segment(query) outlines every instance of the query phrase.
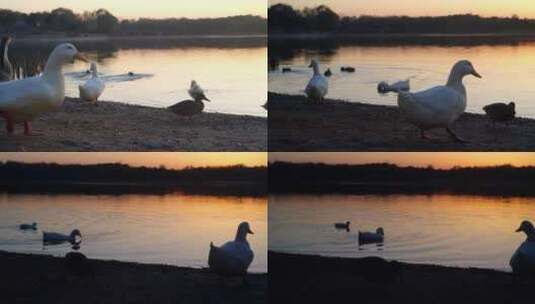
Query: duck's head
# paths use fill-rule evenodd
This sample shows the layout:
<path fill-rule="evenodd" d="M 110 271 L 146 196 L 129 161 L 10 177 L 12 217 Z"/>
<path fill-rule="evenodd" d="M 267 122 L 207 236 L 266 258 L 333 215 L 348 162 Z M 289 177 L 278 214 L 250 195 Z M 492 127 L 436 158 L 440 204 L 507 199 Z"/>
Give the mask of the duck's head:
<path fill-rule="evenodd" d="M 527 234 L 529 237 L 529 235 L 533 235 L 535 233 L 535 229 L 533 225 L 530 221 L 525 220 L 525 221 L 522 222 L 520 226 L 516 231 L 517 232 L 523 232 Z"/>
<path fill-rule="evenodd" d="M 75 241 L 77 237 L 81 239 L 82 237 L 81 232 L 77 229 L 75 229 L 71 232 L 70 237 L 73 241 Z"/>
<path fill-rule="evenodd" d="M 63 64 L 68 63 L 72 63 L 76 60 L 80 60 L 85 62 L 89 62 L 87 58 L 83 53 L 79 52 L 77 48 L 71 43 L 65 43 L 57 46 L 51 53 L 50 57 L 58 61 Z"/>
<path fill-rule="evenodd" d="M 33 222 L 31 226 L 34 228 L 38 227 L 37 226 L 37 223 L 35 222 Z"/>
<path fill-rule="evenodd" d="M 97 66 L 96 62 L 91 62 L 89 72 L 90 70 L 90 72 L 93 76 L 97 76 L 98 72 Z"/>
<path fill-rule="evenodd" d="M 12 41 L 12 37 L 8 35 L 4 36 L 2 38 L 2 44 L 7 45 L 9 45 Z"/>
<path fill-rule="evenodd" d="M 236 236 L 236 241 L 246 241 L 246 238 L 247 234 L 254 234 L 250 228 L 249 223 L 247 222 L 243 222 L 239 224 Z"/>
<path fill-rule="evenodd" d="M 472 75 L 478 78 L 482 78 L 482 77 L 475 69 L 470 61 L 466 60 L 461 60 L 455 64 L 452 70 L 452 74 L 454 74 L 459 77 L 462 77 L 468 75 Z"/>
<path fill-rule="evenodd" d="M 190 86 L 193 87 L 197 86 L 197 82 L 194 80 L 192 80 Z"/>
<path fill-rule="evenodd" d="M 508 107 L 512 113 L 515 113 L 515 108 L 516 106 L 514 102 L 510 102 L 508 105 Z"/>
<path fill-rule="evenodd" d="M 350 225 L 350 221 L 347 221 L 346 224 L 346 226 L 349 226 Z"/>
<path fill-rule="evenodd" d="M 319 66 L 319 64 L 317 60 L 316 59 L 312 59 L 308 67 L 311 68 L 318 68 Z"/>
<path fill-rule="evenodd" d="M 382 227 L 378 227 L 380 228 L 377 228 L 376 233 L 380 235 L 384 235 L 384 229 Z"/>

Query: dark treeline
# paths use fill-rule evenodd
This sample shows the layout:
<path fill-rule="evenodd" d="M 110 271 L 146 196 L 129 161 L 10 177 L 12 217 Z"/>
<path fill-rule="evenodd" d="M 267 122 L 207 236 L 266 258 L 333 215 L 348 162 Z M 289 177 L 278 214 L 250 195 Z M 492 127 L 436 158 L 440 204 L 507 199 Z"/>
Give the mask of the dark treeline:
<path fill-rule="evenodd" d="M 414 167 L 401 167 L 390 164 L 342 165 L 334 165 L 311 163 L 300 164 L 281 162 L 277 162 L 269 164 L 269 191 L 275 193 L 351 193 L 390 194 L 401 193 L 414 194 L 419 193 L 424 194 L 439 193 L 511 196 L 535 196 L 535 189 L 532 184 L 535 179 L 535 167 L 518 167 L 508 166 L 486 167 L 458 167 L 446 170 L 442 169 Z"/>
<path fill-rule="evenodd" d="M 199 19 L 177 18 L 157 19 L 143 18 L 132 20 L 120 20 L 105 9 L 100 9 L 95 11 L 78 14 L 69 9 L 59 8 L 49 12 L 23 13 L 4 9 L 0 9 L 0 33 L 36 34 L 65 33 L 73 35 L 94 33 L 95 34 L 140 35 L 208 35 L 243 34 L 265 34 L 267 30 L 267 20 L 259 16 L 246 15 L 217 18 L 205 18 Z"/>
<path fill-rule="evenodd" d="M 0 191 L 29 193 L 33 192 L 74 193 L 80 192 L 87 193 L 103 193 L 112 194 L 135 193 L 156 193 L 181 192 L 196 194 L 235 195 L 246 195 L 261 196 L 266 194 L 267 188 L 267 169 L 263 167 L 249 167 L 243 166 L 187 168 L 178 170 L 170 169 L 163 167 L 156 168 L 146 167 L 133 167 L 121 164 L 71 165 L 65 165 L 45 163 L 33 163 L 5 162 L 0 164 Z"/>
<path fill-rule="evenodd" d="M 464 34 L 491 33 L 535 33 L 535 19 L 522 19 L 515 15 L 507 18 L 503 17 L 483 17 L 471 14 L 428 17 L 388 16 L 383 17 L 363 15 L 356 17 L 341 17 L 328 7 L 323 5 L 313 8 L 306 8 L 302 10 L 298 10 L 289 5 L 283 4 L 275 4 L 268 9 L 268 27 L 270 33 L 290 34 L 299 33 L 328 33 L 351 34 Z"/>

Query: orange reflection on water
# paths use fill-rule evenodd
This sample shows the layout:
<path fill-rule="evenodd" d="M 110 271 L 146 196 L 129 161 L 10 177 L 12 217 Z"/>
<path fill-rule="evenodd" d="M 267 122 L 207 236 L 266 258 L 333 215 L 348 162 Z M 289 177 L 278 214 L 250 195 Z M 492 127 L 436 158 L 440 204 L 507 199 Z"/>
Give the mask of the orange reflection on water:
<path fill-rule="evenodd" d="M 43 248 L 41 241 L 41 230 L 69 233 L 74 228 L 80 229 L 83 236 L 81 251 L 89 257 L 100 259 L 112 259 L 150 263 L 161 263 L 197 267 L 206 267 L 209 244 L 212 240 L 217 245 L 234 239 L 238 223 L 248 221 L 255 234 L 248 237 L 255 254 L 255 259 L 251 267 L 252 272 L 267 272 L 267 198 L 251 198 L 175 195 L 156 196 L 152 195 L 91 196 L 81 195 L 10 195 L 2 194 L 0 198 L 0 249 L 21 252 L 63 254 L 69 250 L 68 246 L 49 247 Z M 21 233 L 17 228 L 21 222 L 38 222 L 39 231 L 35 233 Z"/>

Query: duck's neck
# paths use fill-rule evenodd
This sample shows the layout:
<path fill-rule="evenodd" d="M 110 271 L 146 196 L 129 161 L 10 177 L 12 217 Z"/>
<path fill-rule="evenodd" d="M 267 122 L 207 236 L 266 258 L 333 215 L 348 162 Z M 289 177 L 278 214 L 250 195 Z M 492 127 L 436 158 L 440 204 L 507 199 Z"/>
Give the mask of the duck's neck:
<path fill-rule="evenodd" d="M 452 70 L 450 74 L 446 86 L 450 87 L 459 91 L 465 95 L 466 91 L 463 83 L 463 79 L 465 75 L 459 72 L 454 68 Z"/>
<path fill-rule="evenodd" d="M 317 64 L 313 65 L 314 76 L 315 75 L 319 75 L 320 73 L 319 66 Z"/>
<path fill-rule="evenodd" d="M 525 230 L 525 234 L 527 235 L 527 237 L 526 241 L 533 242 L 535 242 L 535 229 L 532 228 L 526 231 Z"/>
<path fill-rule="evenodd" d="M 43 71 L 43 72 L 42 76 L 47 80 L 53 82 L 59 87 L 63 88 L 64 86 L 64 78 L 62 70 L 63 62 L 60 60 L 51 55 L 48 60 Z"/>
<path fill-rule="evenodd" d="M 247 233 L 248 232 L 243 229 L 238 228 L 238 230 L 236 234 L 235 241 L 238 242 L 242 242 L 247 243 L 247 238 L 246 240 Z"/>
<path fill-rule="evenodd" d="M 1 50 L 2 60 L 0 60 L 0 67 L 2 68 L 6 67 L 9 63 L 8 52 L 8 48 L 9 46 L 7 42 L 1 45 Z"/>
<path fill-rule="evenodd" d="M 98 76 L 98 72 L 96 68 L 95 68 L 93 69 L 92 70 L 92 78 L 97 78 Z"/>

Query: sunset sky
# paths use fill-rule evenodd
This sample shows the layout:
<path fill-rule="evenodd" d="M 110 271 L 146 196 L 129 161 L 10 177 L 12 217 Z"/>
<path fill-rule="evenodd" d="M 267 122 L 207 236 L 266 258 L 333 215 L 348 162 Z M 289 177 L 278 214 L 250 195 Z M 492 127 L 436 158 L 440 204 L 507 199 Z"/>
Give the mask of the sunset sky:
<path fill-rule="evenodd" d="M 265 0 L 227 0 L 223 1 L 203 0 L 190 1 L 170 0 L 153 0 L 149 2 L 138 0 L 88 0 L 84 1 L 74 0 L 41 0 L 37 1 L 33 0 L 0 0 L 0 8 L 26 12 L 47 11 L 60 7 L 68 8 L 78 13 L 88 10 L 93 10 L 101 8 L 105 8 L 119 18 L 127 19 L 143 17 L 159 18 L 176 17 L 203 18 L 201 17 L 219 17 L 248 14 L 266 16 L 267 5 Z"/>
<path fill-rule="evenodd" d="M 450 153 L 446 152 L 432 153 L 362 153 L 357 152 L 353 153 L 339 152 L 341 153 L 270 153 L 269 158 L 269 162 L 278 161 L 305 162 L 318 162 L 334 164 L 346 164 L 381 163 L 385 162 L 405 166 L 426 166 L 431 165 L 437 168 L 450 168 L 454 166 L 481 166 L 511 164 L 516 166 L 535 165 L 535 153 Z"/>
<path fill-rule="evenodd" d="M 12 160 L 12 161 L 35 162 L 53 162 L 65 164 L 77 164 L 113 163 L 117 162 L 137 166 L 145 166 L 156 167 L 164 164 L 168 168 L 182 168 L 188 166 L 221 166 L 241 164 L 249 166 L 265 166 L 267 161 L 267 153 L 236 153 L 232 152 L 224 153 L 201 152 L 183 153 L 148 152 L 140 153 L 86 153 L 65 152 L 61 153 L 0 153 L 0 161 Z"/>
<path fill-rule="evenodd" d="M 327 5 L 341 15 L 347 16 L 368 15 L 407 15 L 412 16 L 431 15 L 441 15 L 465 13 L 470 13 L 479 14 L 485 16 L 510 16 L 514 14 L 524 17 L 535 18 L 535 2 L 532 0 L 511 0 L 507 1 L 499 0 L 429 0 L 425 1 L 415 0 L 315 0 L 289 0 L 279 1 L 269 0 L 270 5 L 278 3 L 286 3 L 299 8 L 316 6 L 322 4 Z"/>

